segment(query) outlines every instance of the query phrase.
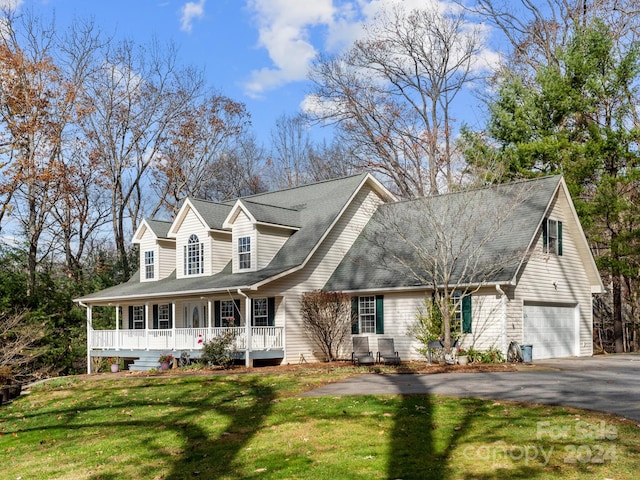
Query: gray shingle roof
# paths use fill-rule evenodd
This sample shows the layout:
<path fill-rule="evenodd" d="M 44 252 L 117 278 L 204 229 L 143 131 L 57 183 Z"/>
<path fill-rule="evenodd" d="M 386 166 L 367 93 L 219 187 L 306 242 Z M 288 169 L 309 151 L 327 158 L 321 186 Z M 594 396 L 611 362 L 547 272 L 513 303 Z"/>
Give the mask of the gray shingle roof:
<path fill-rule="evenodd" d="M 328 291 L 372 290 L 405 287 L 411 287 L 450 284 L 509 283 L 513 281 L 552 201 L 561 179 L 560 175 L 538 179 L 384 205 L 379 208 L 324 287 Z"/>
<path fill-rule="evenodd" d="M 340 213 L 368 175 L 363 173 L 356 175 L 273 192 L 258 194 L 242 198 L 243 202 L 252 203 L 261 218 L 268 213 L 289 211 L 286 215 L 297 214 L 300 229 L 292 233 L 267 267 L 255 272 L 232 273 L 230 262 L 221 273 L 210 276 L 177 279 L 174 273 L 165 279 L 153 282 L 132 281 L 82 297 L 80 301 L 92 302 L 131 298 L 137 298 L 194 292 L 203 292 L 238 288 L 257 284 L 296 267 L 302 265 L 329 229 Z M 220 204 L 198 200 L 191 200 L 194 206 L 209 224 L 210 228 L 222 228 L 222 224 L 235 202 Z M 265 205 L 277 208 L 261 209 Z"/>
<path fill-rule="evenodd" d="M 241 203 L 248 209 L 251 214 L 258 222 L 297 228 L 301 226 L 300 214 L 298 210 L 294 209 L 257 203 L 252 201 L 245 200 Z"/>
<path fill-rule="evenodd" d="M 220 230 L 223 229 L 223 223 L 232 209 L 232 204 L 228 204 L 218 203 L 200 199 L 190 198 L 189 200 L 207 223 L 208 228 Z"/>
<path fill-rule="evenodd" d="M 146 221 L 150 228 L 156 236 L 158 238 L 166 239 L 170 228 L 172 224 L 172 222 L 165 221 L 152 219 L 147 219 Z"/>

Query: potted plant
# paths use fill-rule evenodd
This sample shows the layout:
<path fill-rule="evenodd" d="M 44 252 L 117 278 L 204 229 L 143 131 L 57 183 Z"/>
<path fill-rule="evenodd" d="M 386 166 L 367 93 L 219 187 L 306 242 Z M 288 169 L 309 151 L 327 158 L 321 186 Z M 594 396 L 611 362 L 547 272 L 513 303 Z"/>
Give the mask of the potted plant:
<path fill-rule="evenodd" d="M 120 359 L 117 355 L 116 357 L 110 357 L 109 360 L 111 371 L 111 372 L 115 373 L 119 371 L 120 367 Z"/>
<path fill-rule="evenodd" d="M 458 350 L 458 354 L 457 358 L 459 366 L 460 365 L 466 365 L 468 362 L 467 351 L 463 348 L 459 348 Z"/>
<path fill-rule="evenodd" d="M 169 353 L 170 354 L 162 354 L 159 359 L 160 366 L 161 370 L 168 370 L 170 364 L 173 360 L 173 355 Z"/>

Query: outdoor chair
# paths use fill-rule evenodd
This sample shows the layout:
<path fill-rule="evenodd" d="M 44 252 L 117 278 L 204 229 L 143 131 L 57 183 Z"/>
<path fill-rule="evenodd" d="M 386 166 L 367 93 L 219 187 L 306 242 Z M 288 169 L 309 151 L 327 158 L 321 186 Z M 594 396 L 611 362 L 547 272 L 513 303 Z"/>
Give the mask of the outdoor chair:
<path fill-rule="evenodd" d="M 391 364 L 399 364 L 400 360 L 399 353 L 395 351 L 394 342 L 394 338 L 378 338 L 378 346 L 377 359 L 378 363 Z"/>
<path fill-rule="evenodd" d="M 371 365 L 375 363 L 375 359 L 369 349 L 368 337 L 352 337 L 353 344 L 352 359 L 352 364 L 365 365 Z"/>

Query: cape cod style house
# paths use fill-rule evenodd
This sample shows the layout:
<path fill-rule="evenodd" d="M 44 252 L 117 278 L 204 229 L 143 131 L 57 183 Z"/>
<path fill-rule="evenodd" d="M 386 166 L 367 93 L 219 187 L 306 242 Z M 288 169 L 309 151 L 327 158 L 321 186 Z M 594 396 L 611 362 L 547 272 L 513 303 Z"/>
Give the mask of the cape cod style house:
<path fill-rule="evenodd" d="M 237 351 L 249 366 L 258 358 L 287 363 L 320 360 L 304 330 L 300 313 L 302 293 L 319 290 L 340 291 L 351 294 L 358 312 L 352 335 L 369 336 L 371 349 L 376 352 L 376 337 L 392 337 L 402 359 L 419 358 L 416 341 L 407 332 L 432 290 L 426 274 L 416 275 L 408 243 L 414 241 L 397 233 L 418 230 L 421 218 L 453 203 L 472 213 L 454 228 L 474 231 L 468 246 L 475 268 L 455 273 L 449 280 L 467 292 L 458 315 L 464 332 L 464 342 L 479 349 L 494 347 L 506 352 L 509 340 L 532 344 L 534 358 L 592 355 L 592 294 L 604 290 L 564 181 L 560 175 L 479 190 L 483 197 L 473 198 L 464 192 L 398 203 L 391 193 L 369 173 L 217 203 L 187 198 L 173 221 L 144 220 L 132 238 L 140 253 L 138 272 L 127 282 L 75 300 L 87 310 L 88 365 L 93 357 L 116 356 L 156 362 L 161 353 L 188 354 L 196 359 L 204 342 L 229 330 L 235 334 Z M 92 308 L 99 306 L 115 307 L 115 330 L 93 329 Z M 473 225 L 487 225 L 487 215 L 508 212 L 495 228 L 480 235 Z M 421 235 L 419 239 L 426 251 L 438 247 L 439 238 Z M 389 228 L 385 217 L 405 222 L 400 229 Z M 512 259 L 496 268 L 497 255 Z M 522 201 L 513 197 L 526 190 Z"/>

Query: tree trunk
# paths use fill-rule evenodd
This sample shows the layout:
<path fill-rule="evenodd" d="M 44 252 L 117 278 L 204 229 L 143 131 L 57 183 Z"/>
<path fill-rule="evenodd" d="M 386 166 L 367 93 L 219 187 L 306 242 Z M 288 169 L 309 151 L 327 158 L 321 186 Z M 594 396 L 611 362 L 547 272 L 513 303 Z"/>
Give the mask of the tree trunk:
<path fill-rule="evenodd" d="M 613 282 L 613 321 L 614 331 L 615 353 L 624 353 L 623 330 L 622 294 L 622 287 L 620 274 L 616 273 L 612 276 Z"/>

